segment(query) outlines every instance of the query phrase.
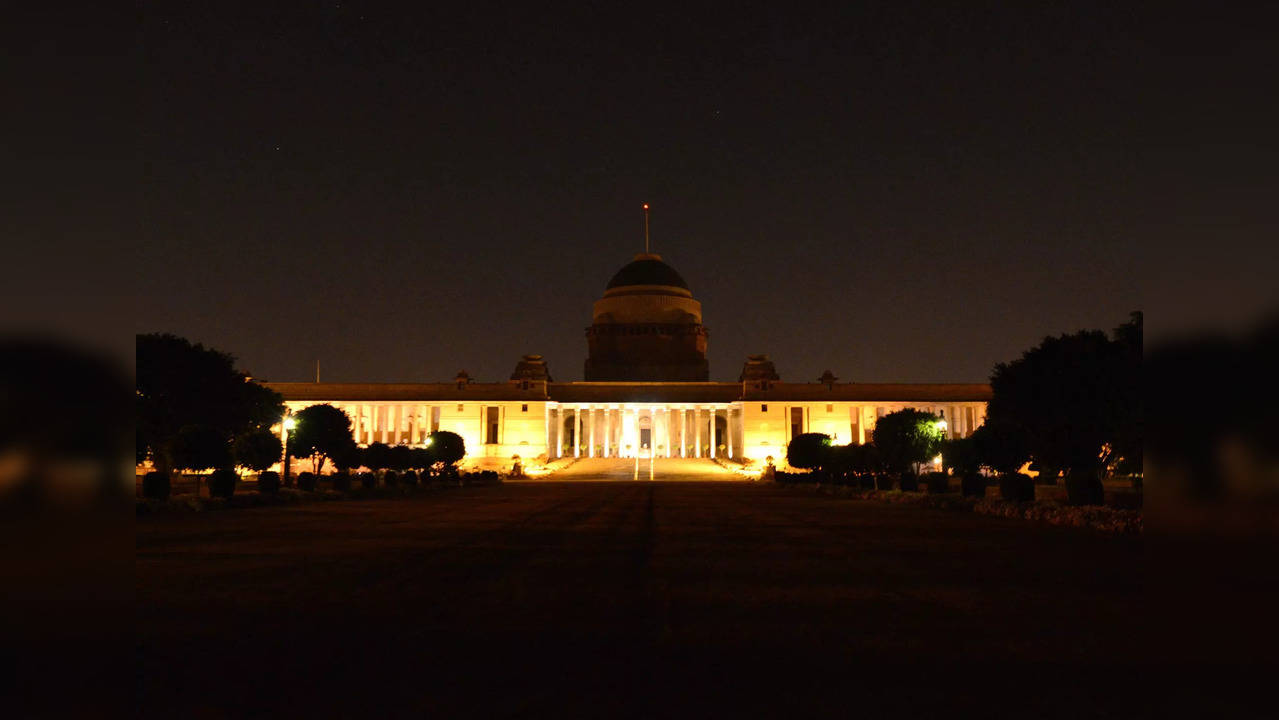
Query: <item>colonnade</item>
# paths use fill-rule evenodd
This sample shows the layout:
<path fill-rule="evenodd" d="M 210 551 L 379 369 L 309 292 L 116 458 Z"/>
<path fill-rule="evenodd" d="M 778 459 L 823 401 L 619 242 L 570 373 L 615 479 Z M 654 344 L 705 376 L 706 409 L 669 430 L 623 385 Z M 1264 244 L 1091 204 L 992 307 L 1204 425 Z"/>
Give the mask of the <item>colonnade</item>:
<path fill-rule="evenodd" d="M 357 443 L 366 444 L 376 442 L 393 445 L 403 442 L 414 445 L 424 442 L 428 434 L 439 428 L 439 405 L 410 403 L 384 403 L 368 404 L 332 403 L 348 414 L 352 422 L 352 433 Z"/>
<path fill-rule="evenodd" d="M 740 409 L 728 404 L 657 405 L 626 404 L 561 403 L 547 409 L 548 453 L 551 457 L 561 457 L 568 453 L 575 457 L 633 457 L 637 455 L 663 457 L 736 457 L 735 444 L 740 445 Z M 571 437 L 571 450 L 565 451 L 565 444 Z M 723 420 L 724 432 L 720 430 L 718 420 Z"/>

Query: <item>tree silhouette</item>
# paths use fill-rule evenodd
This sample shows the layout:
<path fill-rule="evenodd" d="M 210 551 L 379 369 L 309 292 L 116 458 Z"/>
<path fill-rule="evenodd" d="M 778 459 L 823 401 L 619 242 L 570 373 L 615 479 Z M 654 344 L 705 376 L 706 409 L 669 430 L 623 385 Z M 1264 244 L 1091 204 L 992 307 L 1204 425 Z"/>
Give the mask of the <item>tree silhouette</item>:
<path fill-rule="evenodd" d="M 138 443 L 160 471 L 168 473 L 174 466 L 179 434 L 187 427 L 199 426 L 217 434 L 228 447 L 232 438 L 254 429 L 264 429 L 279 421 L 284 411 L 281 396 L 254 382 L 245 374 L 236 370 L 232 356 L 170 334 L 146 334 L 136 336 L 136 382 L 135 405 Z"/>
<path fill-rule="evenodd" d="M 345 452 L 348 446 L 354 443 L 350 418 L 343 410 L 328 404 L 318 404 L 306 408 L 294 414 L 295 426 L 289 436 L 289 452 L 299 458 L 310 457 L 313 464 L 314 472 L 318 474 L 322 471 L 326 461 L 331 457 Z"/>
<path fill-rule="evenodd" d="M 872 434 L 873 442 L 886 466 L 895 472 L 907 472 L 917 465 L 929 461 L 939 453 L 945 438 L 945 431 L 941 428 L 938 417 L 927 412 L 908 408 L 887 414 L 878 420 Z"/>
<path fill-rule="evenodd" d="M 1141 361 L 1142 315 L 1135 312 L 1130 321 L 1116 329 L 1114 340 L 1098 329 L 1044 339 L 1039 345 L 1025 352 L 1020 359 L 997 365 L 991 378 L 993 396 L 989 405 L 987 422 L 997 427 L 1000 435 L 1022 441 L 1039 470 L 1053 476 L 1060 470 L 1095 474 L 1118 453 L 1141 454 Z"/>
<path fill-rule="evenodd" d="M 266 429 L 257 429 L 241 435 L 236 438 L 232 447 L 235 463 L 240 466 L 256 472 L 261 472 L 267 470 L 274 464 L 281 461 L 283 448 L 280 438 L 274 433 Z"/>

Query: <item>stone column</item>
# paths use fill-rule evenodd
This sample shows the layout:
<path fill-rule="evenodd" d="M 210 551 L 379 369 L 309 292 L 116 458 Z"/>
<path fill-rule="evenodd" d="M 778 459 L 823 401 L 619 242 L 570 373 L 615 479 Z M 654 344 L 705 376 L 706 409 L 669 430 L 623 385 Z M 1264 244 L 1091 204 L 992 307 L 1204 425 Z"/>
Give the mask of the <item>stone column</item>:
<path fill-rule="evenodd" d="M 732 408 L 730 407 L 726 409 L 726 423 L 727 439 L 726 443 L 727 449 L 727 456 L 730 460 L 734 457 L 733 452 L 733 431 Z"/>
<path fill-rule="evenodd" d="M 574 442 L 573 457 L 580 457 L 581 434 L 582 430 L 581 415 L 581 406 L 574 408 L 574 419 L 575 425 Z"/>
<path fill-rule="evenodd" d="M 685 431 L 687 426 L 686 408 L 679 408 L 680 440 L 680 458 L 686 458 L 686 435 Z"/>
<path fill-rule="evenodd" d="M 716 457 L 717 443 L 717 409 L 713 407 L 709 410 L 710 422 L 709 436 L 710 440 L 710 448 L 709 455 L 712 459 Z"/>
<path fill-rule="evenodd" d="M 700 458 L 702 450 L 701 443 L 701 433 L 700 408 L 694 407 L 692 410 L 693 415 L 695 448 L 694 457 Z"/>
<path fill-rule="evenodd" d="M 595 428 L 597 421 L 595 407 L 588 408 L 589 438 L 588 457 L 595 457 Z"/>
<path fill-rule="evenodd" d="M 603 453 L 604 457 L 609 457 L 610 448 L 611 430 L 612 423 L 611 422 L 612 413 L 610 408 L 606 406 L 604 409 L 604 430 Z"/>
<path fill-rule="evenodd" d="M 668 458 L 674 457 L 674 448 L 673 448 L 675 436 L 673 431 L 674 425 L 673 411 L 669 406 L 664 409 L 664 418 L 666 425 L 666 431 L 667 437 L 666 450 Z"/>
<path fill-rule="evenodd" d="M 560 436 L 564 434 L 564 411 L 558 408 L 546 408 L 546 412 L 551 414 L 551 430 L 554 430 L 546 440 L 546 444 L 551 446 L 546 451 L 546 458 L 558 458 L 564 454 L 564 439 Z M 555 445 L 550 445 L 551 440 L 555 442 Z"/>

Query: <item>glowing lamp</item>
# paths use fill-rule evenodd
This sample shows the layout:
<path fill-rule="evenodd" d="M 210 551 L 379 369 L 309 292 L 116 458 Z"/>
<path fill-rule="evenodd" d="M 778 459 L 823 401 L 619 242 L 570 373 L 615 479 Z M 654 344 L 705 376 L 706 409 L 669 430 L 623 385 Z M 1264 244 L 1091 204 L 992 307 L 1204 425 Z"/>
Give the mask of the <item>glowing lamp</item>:
<path fill-rule="evenodd" d="M 297 423 L 291 416 L 283 420 L 283 427 L 287 430 L 291 430 L 295 428 Z"/>
<path fill-rule="evenodd" d="M 942 419 L 937 421 L 935 426 L 940 430 L 945 431 L 948 426 L 946 420 Z"/>

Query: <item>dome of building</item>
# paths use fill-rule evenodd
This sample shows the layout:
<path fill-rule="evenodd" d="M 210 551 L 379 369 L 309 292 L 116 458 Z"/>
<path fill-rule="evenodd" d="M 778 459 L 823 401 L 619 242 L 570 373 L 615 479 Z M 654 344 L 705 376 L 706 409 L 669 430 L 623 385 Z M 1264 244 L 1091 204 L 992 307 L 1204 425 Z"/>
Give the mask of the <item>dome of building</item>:
<path fill-rule="evenodd" d="M 702 324 L 701 303 L 695 299 L 683 278 L 657 254 L 640 253 L 614 274 L 601 298 L 594 303 L 591 326 L 587 330 L 589 356 L 584 369 L 587 381 L 707 381 L 708 365 L 705 355 L 707 331 Z"/>
<path fill-rule="evenodd" d="M 661 286 L 674 287 L 689 290 L 688 285 L 676 270 L 662 260 L 660 255 L 645 253 L 641 253 L 620 269 L 609 282 L 606 289 L 611 289 L 630 286 Z"/>

